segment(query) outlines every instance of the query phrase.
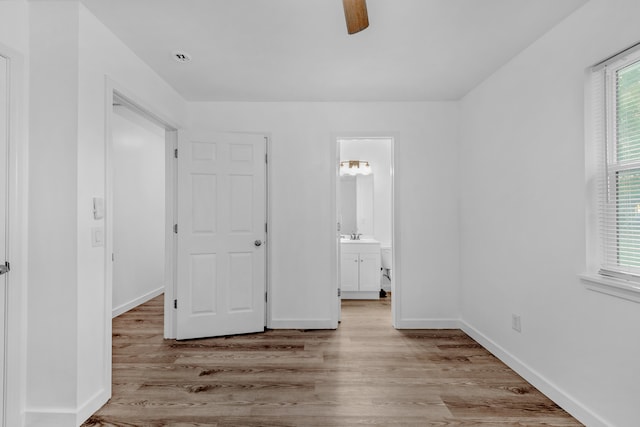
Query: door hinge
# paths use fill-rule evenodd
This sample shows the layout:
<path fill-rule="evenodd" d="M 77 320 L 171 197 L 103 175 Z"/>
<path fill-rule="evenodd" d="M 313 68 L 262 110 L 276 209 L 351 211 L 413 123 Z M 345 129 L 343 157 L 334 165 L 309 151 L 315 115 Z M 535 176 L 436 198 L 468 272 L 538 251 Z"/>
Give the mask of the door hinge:
<path fill-rule="evenodd" d="M 340 297 L 341 297 L 341 290 L 339 287 L 337 291 L 337 296 Z"/>
<path fill-rule="evenodd" d="M 268 163 L 268 156 L 269 155 L 265 154 L 265 163 Z"/>
<path fill-rule="evenodd" d="M 267 233 L 267 223 L 265 223 L 265 233 Z"/>
<path fill-rule="evenodd" d="M 177 160 L 178 156 L 178 149 L 176 149 L 178 148 L 174 149 L 174 158 L 176 158 Z"/>
<path fill-rule="evenodd" d="M 174 309 L 177 309 L 177 299 L 174 299 Z"/>
<path fill-rule="evenodd" d="M 173 229 L 174 233 L 177 234 L 178 232 L 178 224 L 174 224 Z"/>
<path fill-rule="evenodd" d="M 112 253 L 112 256 L 111 259 L 113 263 L 115 261 L 114 254 L 115 253 Z"/>
<path fill-rule="evenodd" d="M 268 294 L 269 293 L 265 292 L 265 302 L 268 302 Z"/>

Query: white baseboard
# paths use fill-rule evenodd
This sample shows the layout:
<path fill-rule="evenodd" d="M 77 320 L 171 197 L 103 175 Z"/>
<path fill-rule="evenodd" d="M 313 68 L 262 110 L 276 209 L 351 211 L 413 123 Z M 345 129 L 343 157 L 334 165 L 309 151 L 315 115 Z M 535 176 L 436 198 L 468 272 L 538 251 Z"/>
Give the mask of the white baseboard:
<path fill-rule="evenodd" d="M 110 390 L 103 389 L 87 400 L 79 409 L 77 415 L 77 424 L 81 424 L 102 407 L 110 398 Z"/>
<path fill-rule="evenodd" d="M 311 320 L 305 319 L 272 319 L 268 327 L 272 329 L 335 329 L 335 325 L 332 325 L 331 319 L 315 319 Z"/>
<path fill-rule="evenodd" d="M 591 427 L 608 427 L 612 425 L 605 421 L 559 387 L 527 365 L 493 341 L 464 321 L 460 321 L 460 328 L 468 335 L 476 341 L 540 391 L 582 423 Z"/>
<path fill-rule="evenodd" d="M 395 328 L 398 329 L 460 329 L 460 323 L 458 319 L 399 319 L 396 321 Z"/>
<path fill-rule="evenodd" d="M 342 300 L 354 299 L 359 300 L 376 300 L 380 299 L 380 294 L 379 290 L 377 291 L 342 291 L 341 296 Z"/>
<path fill-rule="evenodd" d="M 107 390 L 101 390 L 85 402 L 81 407 L 72 409 L 70 408 L 33 408 L 25 411 L 25 427 L 67 427 L 80 425 L 105 404 L 110 397 Z"/>
<path fill-rule="evenodd" d="M 154 290 L 131 301 L 121 305 L 119 307 L 113 308 L 112 313 L 112 318 L 114 318 L 156 297 L 160 295 L 164 292 L 164 286 Z"/>
<path fill-rule="evenodd" d="M 70 410 L 53 408 L 44 410 L 46 409 L 39 410 L 37 409 L 25 411 L 25 427 L 66 427 L 79 425 L 76 413 Z"/>

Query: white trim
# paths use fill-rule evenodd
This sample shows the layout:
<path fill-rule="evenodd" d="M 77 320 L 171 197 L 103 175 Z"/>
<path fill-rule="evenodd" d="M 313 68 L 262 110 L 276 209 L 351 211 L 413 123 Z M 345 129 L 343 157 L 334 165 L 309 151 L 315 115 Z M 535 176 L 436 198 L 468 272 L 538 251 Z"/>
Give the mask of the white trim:
<path fill-rule="evenodd" d="M 117 307 L 112 310 L 112 319 L 142 304 L 164 293 L 165 290 L 164 285 L 154 290 L 133 300 L 123 304 Z"/>
<path fill-rule="evenodd" d="M 9 155 L 8 159 L 9 167 L 8 196 L 9 205 L 8 220 L 11 225 L 7 237 L 9 243 L 7 257 L 11 264 L 11 271 L 7 277 L 11 285 L 7 287 L 6 306 L 5 364 L 7 368 L 4 375 L 5 398 L 4 413 L 6 426 L 20 426 L 24 424 L 24 411 L 26 399 L 26 317 L 27 252 L 28 172 L 28 129 L 26 125 L 27 82 L 23 55 L 0 43 L 0 54 L 8 60 L 9 118 L 9 139 L 8 143 Z"/>
<path fill-rule="evenodd" d="M 344 300 L 352 299 L 355 300 L 379 300 L 380 291 L 341 291 L 341 299 Z"/>
<path fill-rule="evenodd" d="M 39 427 L 43 426 L 54 427 L 66 427 L 74 425 L 79 425 L 86 421 L 89 417 L 103 406 L 110 396 L 110 389 L 104 388 L 93 395 L 77 408 L 59 408 L 53 407 L 37 408 L 29 408 L 25 413 L 24 425 L 27 427 Z"/>
<path fill-rule="evenodd" d="M 593 427 L 608 427 L 612 425 L 601 418 L 572 396 L 545 377 L 523 362 L 476 329 L 464 321 L 460 319 L 460 329 L 476 341 L 518 374 L 570 414 L 584 424 Z"/>
<path fill-rule="evenodd" d="M 177 237 L 173 230 L 173 224 L 177 222 L 177 205 L 176 200 L 177 178 L 177 160 L 174 154 L 178 147 L 178 130 L 165 130 L 165 242 L 164 305 L 164 338 L 169 339 L 176 339 L 177 327 L 176 313 L 173 302 L 177 297 L 177 290 L 175 285 L 177 282 Z"/>
<path fill-rule="evenodd" d="M 271 185 L 272 181 L 270 164 L 272 157 L 271 153 L 272 137 L 271 132 L 263 132 L 266 144 L 265 151 L 267 158 L 265 169 L 265 181 L 266 194 L 265 192 L 266 201 L 265 205 L 266 213 L 265 219 L 267 226 L 267 231 L 265 234 L 265 247 L 266 251 L 265 256 L 265 291 L 267 296 L 267 300 L 265 303 L 265 328 L 271 328 L 271 318 L 273 310 L 273 304 L 271 296 L 271 273 L 273 269 L 270 267 L 271 257 L 271 236 L 272 234 L 270 217 L 272 217 L 271 194 Z"/>
<path fill-rule="evenodd" d="M 457 319 L 397 319 L 396 329 L 460 329 L 460 321 Z"/>
<path fill-rule="evenodd" d="M 589 290 L 639 303 L 640 303 L 640 283 L 630 281 L 622 279 L 607 277 L 596 274 L 581 274 L 579 276 L 584 286 Z"/>
<path fill-rule="evenodd" d="M 42 409 L 30 409 L 25 412 L 25 427 L 40 427 L 44 426 L 51 427 L 67 427 L 79 424 L 77 418 L 77 413 L 71 409 L 59 408 L 44 408 Z"/>
<path fill-rule="evenodd" d="M 331 206 L 331 229 L 335 233 L 331 238 L 331 247 L 330 245 L 331 261 L 330 267 L 335 282 L 329 285 L 330 296 L 331 300 L 331 329 L 337 329 L 341 318 L 341 282 L 340 275 L 341 263 L 340 265 L 341 251 L 340 236 L 342 232 L 342 224 L 340 224 L 340 229 L 338 229 L 338 200 L 339 194 L 338 189 L 340 162 L 340 138 L 333 134 L 331 148 L 332 152 L 330 157 L 334 167 L 330 169 L 330 183 L 332 191 Z"/>
<path fill-rule="evenodd" d="M 275 329 L 335 329 L 333 325 L 333 319 L 272 319 L 270 328 Z"/>
<path fill-rule="evenodd" d="M 104 404 L 110 397 L 111 391 L 111 387 L 107 388 L 104 388 L 96 393 L 92 396 L 83 404 L 79 408 L 76 415 L 76 424 L 81 424 L 89 418 L 93 414 L 101 408 Z"/>

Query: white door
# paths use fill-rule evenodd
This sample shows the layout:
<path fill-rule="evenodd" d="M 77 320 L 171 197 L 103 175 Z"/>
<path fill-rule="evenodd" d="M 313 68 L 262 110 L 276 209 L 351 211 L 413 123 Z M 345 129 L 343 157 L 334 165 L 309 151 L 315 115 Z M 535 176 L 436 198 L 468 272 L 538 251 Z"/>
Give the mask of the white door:
<path fill-rule="evenodd" d="M 5 336 L 6 300 L 6 296 L 8 281 L 8 275 L 4 273 L 6 268 L 8 241 L 8 170 L 9 166 L 8 161 L 8 116 L 9 112 L 8 105 L 8 74 L 7 70 L 8 62 L 6 58 L 0 56 L 0 274 L 0 298 L 0 426 L 4 425 L 4 412 L 5 356 Z"/>
<path fill-rule="evenodd" d="M 264 331 L 265 321 L 266 261 L 266 138 L 260 135 L 215 133 L 199 135 L 180 134 L 178 141 L 178 155 L 177 314 L 177 339 L 184 339 Z"/>

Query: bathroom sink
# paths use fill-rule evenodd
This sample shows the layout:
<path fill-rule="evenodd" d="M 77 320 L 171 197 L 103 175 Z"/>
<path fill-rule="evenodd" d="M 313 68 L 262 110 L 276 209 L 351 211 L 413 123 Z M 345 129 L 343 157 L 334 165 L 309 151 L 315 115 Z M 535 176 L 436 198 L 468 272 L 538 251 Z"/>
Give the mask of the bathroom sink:
<path fill-rule="evenodd" d="M 348 238 L 341 238 L 341 243 L 344 244 L 344 243 L 349 244 L 358 244 L 358 243 L 362 244 L 366 243 L 367 244 L 376 244 L 380 242 L 372 238 L 364 238 L 353 240 L 347 237 Z"/>

